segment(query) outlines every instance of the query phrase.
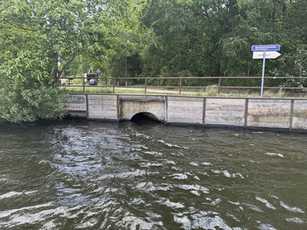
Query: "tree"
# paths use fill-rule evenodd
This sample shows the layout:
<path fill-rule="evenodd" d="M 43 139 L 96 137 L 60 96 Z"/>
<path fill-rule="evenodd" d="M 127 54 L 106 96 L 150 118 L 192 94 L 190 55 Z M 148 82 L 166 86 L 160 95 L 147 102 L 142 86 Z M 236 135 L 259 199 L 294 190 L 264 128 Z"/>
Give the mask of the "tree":
<path fill-rule="evenodd" d="M 118 32 L 112 37 L 114 29 L 121 30 L 120 23 L 114 19 L 124 17 L 119 14 L 125 9 L 125 2 L 117 0 L 75 0 L 71 1 L 67 0 L 19 0 L 1 1 L 0 8 L 0 47 L 2 51 L 0 55 L 0 117 L 7 120 L 16 122 L 21 121 L 33 121 L 38 119 L 55 118 L 62 115 L 63 107 L 63 99 L 57 86 L 59 78 L 71 67 L 78 56 L 84 59 L 92 55 L 97 59 L 103 56 L 112 56 L 110 50 L 115 47 L 112 43 L 118 44 L 116 37 Z M 94 59 L 90 59 L 92 64 Z"/>
<path fill-rule="evenodd" d="M 33 11 L 25 1 L 8 1 L 5 9 L 1 7 L 0 20 L 0 27 L 1 31 L 0 36 L 1 51 L 0 58 L 0 117 L 6 120 L 15 122 L 24 121 L 33 121 L 39 119 L 46 119 L 55 118 L 62 115 L 63 108 L 63 103 L 60 91 L 54 87 L 53 81 L 50 78 L 50 66 L 52 66 L 52 61 L 46 53 L 45 47 L 47 43 L 46 35 L 41 32 L 37 19 L 32 15 Z"/>

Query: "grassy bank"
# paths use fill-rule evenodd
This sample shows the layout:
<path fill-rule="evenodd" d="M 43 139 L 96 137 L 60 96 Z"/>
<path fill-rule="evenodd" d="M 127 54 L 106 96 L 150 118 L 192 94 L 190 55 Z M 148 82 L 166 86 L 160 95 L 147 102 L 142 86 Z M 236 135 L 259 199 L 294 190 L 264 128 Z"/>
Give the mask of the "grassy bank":
<path fill-rule="evenodd" d="M 81 93 L 96 94 L 94 93 L 101 94 L 127 94 L 136 95 L 141 94 L 141 95 L 145 94 L 154 95 L 167 95 L 198 96 L 222 96 L 255 97 L 259 96 L 259 92 L 255 90 L 251 91 L 252 90 L 229 90 L 227 91 L 223 90 L 219 90 L 218 87 L 214 86 L 205 87 L 200 89 L 195 89 L 191 88 L 187 89 L 183 88 L 181 91 L 177 88 L 167 87 L 160 88 L 152 87 L 147 87 L 146 90 L 142 87 L 114 87 L 90 86 L 84 87 L 86 88 L 80 87 L 75 86 L 73 87 L 64 87 L 64 90 L 68 93 Z M 288 94 L 284 91 L 281 90 L 277 91 L 268 90 L 264 92 L 266 97 L 307 97 L 307 95 L 303 94 Z"/>

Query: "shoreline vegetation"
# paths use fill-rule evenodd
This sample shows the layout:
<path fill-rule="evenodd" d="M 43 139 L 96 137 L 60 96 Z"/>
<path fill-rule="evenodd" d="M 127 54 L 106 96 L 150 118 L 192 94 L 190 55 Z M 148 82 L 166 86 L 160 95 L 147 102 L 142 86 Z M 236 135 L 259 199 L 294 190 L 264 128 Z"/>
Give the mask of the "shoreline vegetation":
<path fill-rule="evenodd" d="M 95 0 L 31 0 L 8 0 L 0 2 L 0 87 L 0 119 L 12 122 L 25 122 L 62 117 L 64 108 L 63 101 L 63 91 L 57 87 L 64 76 L 82 76 L 86 73 L 97 73 L 106 78 L 123 78 L 149 76 L 176 77 L 209 76 L 259 76 L 262 62 L 252 59 L 250 48 L 252 44 L 281 44 L 283 57 L 267 63 L 267 76 L 281 76 L 290 78 L 273 81 L 279 87 L 307 87 L 307 2 L 303 0 L 292 1 L 256 0 L 247 1 L 235 0 L 118 0 L 111 1 Z M 193 95 L 215 95 L 216 89 L 212 85 L 209 92 L 188 92 Z M 228 80 L 228 84 L 247 85 L 246 80 Z M 136 89 L 120 89 L 124 92 L 135 93 Z M 267 85 L 274 84 L 272 80 L 267 80 Z M 203 83 L 194 81 L 195 86 Z M 247 93 L 253 96 L 253 91 Z"/>

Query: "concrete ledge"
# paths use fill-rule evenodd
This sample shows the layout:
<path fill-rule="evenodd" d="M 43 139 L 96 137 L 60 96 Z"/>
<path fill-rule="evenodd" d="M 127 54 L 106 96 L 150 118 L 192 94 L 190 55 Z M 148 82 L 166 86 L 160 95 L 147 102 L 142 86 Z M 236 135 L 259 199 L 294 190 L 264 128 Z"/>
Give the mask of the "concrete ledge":
<path fill-rule="evenodd" d="M 165 97 L 157 96 L 120 96 L 119 94 L 119 100 L 121 101 L 125 101 L 142 102 L 163 102 L 165 101 Z"/>
<path fill-rule="evenodd" d="M 67 111 L 65 114 L 65 116 L 69 116 L 75 118 L 87 118 L 87 112 L 83 111 Z"/>
<path fill-rule="evenodd" d="M 232 128 L 237 127 L 242 128 L 264 130 L 286 130 L 296 132 L 307 132 L 307 99 L 299 98 L 264 98 L 256 97 L 252 98 L 232 97 L 196 97 L 174 96 L 140 95 L 121 95 L 99 94 L 83 95 L 73 94 L 67 96 L 66 107 L 68 113 L 80 117 L 86 117 L 92 120 L 101 120 L 110 121 L 131 120 L 133 116 L 139 113 L 150 113 L 159 120 L 168 124 L 184 126 L 189 125 L 205 127 L 228 127 Z"/>

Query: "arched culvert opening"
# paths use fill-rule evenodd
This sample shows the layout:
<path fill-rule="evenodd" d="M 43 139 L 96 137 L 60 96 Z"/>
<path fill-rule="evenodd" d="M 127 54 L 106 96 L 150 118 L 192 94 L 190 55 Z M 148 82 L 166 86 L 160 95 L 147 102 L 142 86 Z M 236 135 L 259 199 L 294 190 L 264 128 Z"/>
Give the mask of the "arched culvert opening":
<path fill-rule="evenodd" d="M 161 122 L 156 116 L 151 113 L 147 112 L 140 112 L 142 113 L 138 113 L 134 115 L 131 119 L 132 122 L 140 124 L 147 123 L 161 123 Z"/>

